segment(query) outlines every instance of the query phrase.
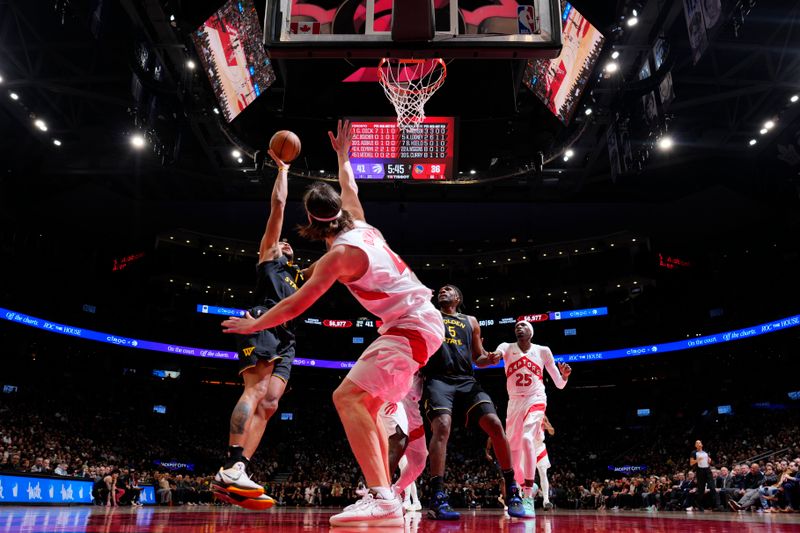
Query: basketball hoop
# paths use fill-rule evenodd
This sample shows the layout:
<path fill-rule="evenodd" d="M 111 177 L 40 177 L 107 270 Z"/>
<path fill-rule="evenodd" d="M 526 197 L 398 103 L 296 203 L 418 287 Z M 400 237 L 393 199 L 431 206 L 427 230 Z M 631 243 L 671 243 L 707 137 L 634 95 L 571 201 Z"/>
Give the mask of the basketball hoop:
<path fill-rule="evenodd" d="M 398 116 L 398 126 L 401 131 L 407 131 L 412 130 L 425 119 L 424 106 L 429 99 L 444 83 L 446 76 L 446 65 L 442 59 L 406 59 L 382 58 L 378 68 L 378 75 L 379 81 L 387 97 L 395 108 Z"/>

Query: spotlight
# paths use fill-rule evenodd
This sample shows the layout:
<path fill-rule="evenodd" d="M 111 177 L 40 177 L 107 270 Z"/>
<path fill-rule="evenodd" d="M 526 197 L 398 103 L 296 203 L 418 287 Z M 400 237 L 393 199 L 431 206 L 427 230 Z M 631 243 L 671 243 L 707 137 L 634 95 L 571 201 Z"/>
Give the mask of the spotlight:
<path fill-rule="evenodd" d="M 760 134 L 763 135 L 767 133 L 768 131 L 768 129 L 767 128 L 763 128 L 760 130 Z"/>
<path fill-rule="evenodd" d="M 9 96 L 11 99 L 16 101 L 19 100 L 19 96 L 18 94 L 14 92 L 10 92 L 9 95 Z"/>
<path fill-rule="evenodd" d="M 749 141 L 749 145 L 752 146 L 756 145 L 757 144 L 757 140 L 756 139 L 752 139 Z"/>
<path fill-rule="evenodd" d="M 48 129 L 46 123 L 41 119 L 36 119 L 34 122 L 35 127 L 40 130 L 43 131 L 47 131 Z"/>
<path fill-rule="evenodd" d="M 584 112 L 586 116 L 592 115 L 593 111 L 593 109 L 589 107 L 590 108 L 586 108 L 586 110 Z"/>
<path fill-rule="evenodd" d="M 572 149 L 568 149 L 565 153 L 566 156 L 571 158 L 572 157 L 574 156 L 574 152 Z"/>
<path fill-rule="evenodd" d="M 615 60 L 619 58 L 620 54 L 619 51 L 614 51 L 611 56 L 611 58 Z"/>
<path fill-rule="evenodd" d="M 617 63 L 613 61 L 610 62 L 605 65 L 605 71 L 609 73 L 616 73 L 619 67 Z"/>
<path fill-rule="evenodd" d="M 667 151 L 671 149 L 673 147 L 674 143 L 671 137 L 667 136 L 665 136 L 658 141 L 658 147 L 663 151 Z"/>
<path fill-rule="evenodd" d="M 770 130 L 774 128 L 775 124 L 776 123 L 772 120 L 769 120 L 764 123 L 764 129 Z"/>
<path fill-rule="evenodd" d="M 792 103 L 796 103 L 799 99 L 800 101 L 800 96 L 798 95 L 794 95 L 790 98 L 790 102 Z M 2 78 L 0 78 L 0 82 L 2 82 Z"/>
<path fill-rule="evenodd" d="M 239 158 L 243 155 L 242 154 L 238 149 L 234 149 L 231 153 L 234 158 Z"/>
<path fill-rule="evenodd" d="M 194 61 L 190 59 L 191 60 L 187 60 L 186 65 L 188 69 L 193 70 L 195 69 L 196 65 Z"/>
<path fill-rule="evenodd" d="M 138 134 L 131 137 L 131 143 L 134 148 L 139 149 L 143 148 L 145 145 L 145 140 L 143 136 Z"/>
<path fill-rule="evenodd" d="M 633 27 L 637 25 L 638 23 L 638 17 L 636 16 L 631 16 L 633 17 L 628 18 L 626 23 L 628 27 Z"/>
<path fill-rule="evenodd" d="M 62 144 L 62 142 L 58 139 L 53 139 L 53 141 L 52 141 L 55 146 L 61 146 Z"/>

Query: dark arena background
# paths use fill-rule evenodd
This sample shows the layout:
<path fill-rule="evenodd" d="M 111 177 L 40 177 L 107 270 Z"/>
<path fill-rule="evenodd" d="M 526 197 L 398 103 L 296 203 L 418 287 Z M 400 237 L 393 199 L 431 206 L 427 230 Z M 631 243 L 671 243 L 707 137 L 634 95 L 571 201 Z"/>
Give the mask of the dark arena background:
<path fill-rule="evenodd" d="M 416 481 L 420 505 L 406 509 L 400 522 L 369 529 L 396 532 L 795 531 L 800 527 L 800 3 L 796 0 L 452 0 L 394 1 L 343 0 L 0 0 L 0 532 L 127 531 L 356 531 L 328 523 L 345 506 L 375 498 L 354 455 L 332 396 L 366 348 L 379 338 L 380 317 L 368 313 L 339 282 L 295 319 L 296 356 L 288 383 L 246 473 L 274 503 L 254 511 L 222 501 L 217 473 L 227 460 L 233 409 L 243 392 L 236 335 L 225 335 L 219 323 L 254 306 L 259 247 L 270 212 L 285 211 L 281 232 L 294 248 L 293 264 L 304 270 L 326 254 L 326 244 L 303 239 L 297 229 L 310 221 L 302 197 L 309 186 L 323 181 L 339 189 L 337 159 L 328 136 L 342 119 L 353 119 L 352 168 L 366 217 L 438 301 L 439 288 L 452 283 L 463 293 L 463 312 L 476 318 L 485 351 L 516 341 L 515 323 L 532 323 L 534 338 L 573 370 L 563 390 L 546 371 L 538 376 L 547 393 L 549 491 L 532 494 L 534 508 L 524 517 L 509 515 L 499 499 L 504 478 L 478 424 L 464 424 L 468 403 L 454 405 L 444 478 L 433 478 L 429 463 Z M 426 120 L 400 134 L 396 110 L 379 84 L 381 58 L 444 58 L 423 66 L 446 69 L 446 79 L 425 105 Z M 271 136 L 289 129 L 302 140 L 302 152 L 290 165 L 286 201 L 270 201 L 278 171 L 268 151 Z M 501 363 L 473 371 L 504 425 L 510 397 Z M 442 493 L 461 519 L 438 520 Z M 402 71 L 395 96 L 424 78 Z M 426 439 L 430 444 L 434 430 L 421 401 Z M 704 468 L 695 448 L 699 439 L 712 462 Z"/>

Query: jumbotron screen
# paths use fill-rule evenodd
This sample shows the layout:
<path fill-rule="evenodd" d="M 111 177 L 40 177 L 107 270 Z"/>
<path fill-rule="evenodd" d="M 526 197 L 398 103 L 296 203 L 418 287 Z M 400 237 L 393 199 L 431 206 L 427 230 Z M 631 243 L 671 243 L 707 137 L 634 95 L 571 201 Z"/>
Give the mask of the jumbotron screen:
<path fill-rule="evenodd" d="M 350 157 L 356 179 L 369 180 L 444 180 L 453 178 L 455 168 L 455 119 L 451 117 L 426 117 L 415 131 L 401 132 L 398 127 L 396 117 L 352 119 L 353 136 Z"/>
<path fill-rule="evenodd" d="M 193 33 L 193 40 L 199 56 L 217 98 L 224 117 L 229 123 L 275 81 L 275 74 L 264 50 L 261 38 L 261 28 L 258 15 L 251 0 L 230 0 L 221 7 Z"/>
<path fill-rule="evenodd" d="M 529 60 L 524 76 L 524 82 L 529 89 L 534 92 L 555 116 L 565 124 L 569 123 L 579 102 L 591 74 L 602 50 L 605 37 L 568 2 L 562 0 L 563 46 L 561 54 L 557 58 L 550 60 Z"/>

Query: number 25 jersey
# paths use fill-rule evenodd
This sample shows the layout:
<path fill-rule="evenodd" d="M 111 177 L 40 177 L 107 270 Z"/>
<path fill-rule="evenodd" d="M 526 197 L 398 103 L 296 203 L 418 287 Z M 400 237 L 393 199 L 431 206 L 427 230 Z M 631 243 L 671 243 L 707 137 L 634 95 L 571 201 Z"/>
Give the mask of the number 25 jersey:
<path fill-rule="evenodd" d="M 502 353 L 507 380 L 507 388 L 509 397 L 523 398 L 530 398 L 534 403 L 547 403 L 547 397 L 543 380 L 543 372 L 545 368 L 555 384 L 559 389 L 563 389 L 566 383 L 556 365 L 552 353 L 548 347 L 532 344 L 528 352 L 523 352 L 517 344 L 503 343 L 497 347 L 496 351 Z"/>

